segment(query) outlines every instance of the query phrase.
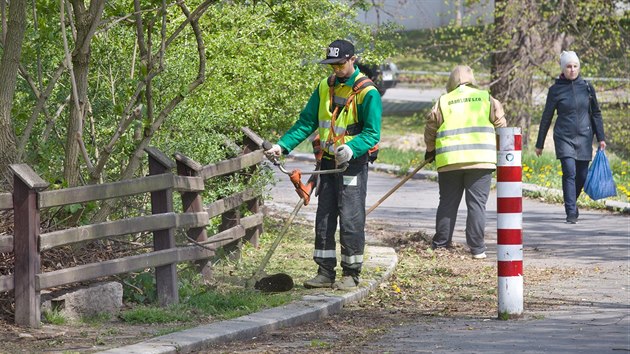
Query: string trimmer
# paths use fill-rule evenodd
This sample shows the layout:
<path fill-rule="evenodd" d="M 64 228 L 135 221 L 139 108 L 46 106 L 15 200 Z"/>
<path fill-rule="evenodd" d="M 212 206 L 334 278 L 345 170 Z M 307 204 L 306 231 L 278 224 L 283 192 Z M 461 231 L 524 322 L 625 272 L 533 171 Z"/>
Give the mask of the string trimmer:
<path fill-rule="evenodd" d="M 336 169 L 328 170 L 319 170 L 322 154 L 319 137 L 316 137 L 312 143 L 313 149 L 316 159 L 316 163 L 315 170 L 303 172 L 299 169 L 295 169 L 290 172 L 274 157 L 269 158 L 272 163 L 279 168 L 280 171 L 288 175 L 295 188 L 296 192 L 300 198 L 287 220 L 257 269 L 251 278 L 246 281 L 246 287 L 253 287 L 264 292 L 278 292 L 291 290 L 294 284 L 292 279 L 289 275 L 282 273 L 261 277 L 265 268 L 287 231 L 301 207 L 309 204 L 311 195 L 317 184 L 318 176 L 322 174 L 340 173 L 346 170 L 348 163 L 345 164 Z M 266 141 L 261 145 L 265 151 L 270 149 L 272 146 L 271 142 Z M 311 175 L 305 185 L 301 181 L 301 175 Z"/>

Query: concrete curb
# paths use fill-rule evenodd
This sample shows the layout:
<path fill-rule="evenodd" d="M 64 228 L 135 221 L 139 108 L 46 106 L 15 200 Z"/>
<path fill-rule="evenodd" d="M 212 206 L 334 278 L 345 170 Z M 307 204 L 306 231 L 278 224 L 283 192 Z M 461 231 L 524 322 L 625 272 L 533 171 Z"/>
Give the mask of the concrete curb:
<path fill-rule="evenodd" d="M 630 213 L 630 203 L 610 200 L 604 200 L 602 201 L 595 201 L 609 210 L 624 213 Z M 562 195 L 562 191 L 560 190 L 543 187 L 533 184 L 523 183 L 522 188 L 524 195 L 530 194 L 547 193 Z M 375 162 L 375 163 L 369 165 L 370 170 L 394 174 L 395 173 L 400 173 L 400 168 L 394 165 L 384 164 Z M 437 171 L 428 171 L 420 170 L 411 178 L 416 179 L 436 180 L 438 175 Z M 313 154 L 303 153 L 297 153 L 293 152 L 288 156 L 291 158 L 302 161 L 315 161 Z M 404 173 L 411 173 L 416 168 L 410 168 Z"/>
<path fill-rule="evenodd" d="M 358 301 L 364 298 L 381 283 L 390 277 L 399 260 L 393 248 L 371 245 L 367 245 L 365 268 L 377 268 L 385 270 L 379 279 L 364 279 L 356 290 L 345 292 L 325 290 L 321 293 L 304 296 L 301 300 L 287 305 L 266 310 L 234 319 L 210 324 L 150 339 L 140 343 L 108 350 L 99 353 L 135 354 L 179 354 L 202 350 L 210 345 L 232 341 L 249 339 L 262 333 L 281 328 L 318 320 L 340 311 L 345 304 Z"/>

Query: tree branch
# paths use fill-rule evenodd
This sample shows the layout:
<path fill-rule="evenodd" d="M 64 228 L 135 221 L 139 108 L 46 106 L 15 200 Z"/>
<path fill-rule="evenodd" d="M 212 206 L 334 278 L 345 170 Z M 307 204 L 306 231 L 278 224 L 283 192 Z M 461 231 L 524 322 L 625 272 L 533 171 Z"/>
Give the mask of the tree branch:
<path fill-rule="evenodd" d="M 37 102 L 25 129 L 18 144 L 18 149 L 17 153 L 18 161 L 21 161 L 28 142 L 30 138 L 33 127 L 36 121 L 44 107 L 46 102 L 58 80 L 61 76 L 64 71 L 65 71 L 65 67 L 62 62 L 57 68 L 53 75 L 49 81 L 47 86 L 41 95 L 37 95 Z"/>
<path fill-rule="evenodd" d="M 81 107 L 78 94 L 76 79 L 74 73 L 73 66 L 67 41 L 65 23 L 64 0 L 60 0 L 60 18 L 62 33 L 64 52 L 67 66 L 70 74 L 72 91 L 72 95 L 76 110 L 79 110 L 79 114 L 81 118 L 79 121 L 79 127 L 77 131 L 78 136 L 75 137 L 78 141 L 82 154 L 89 170 L 94 169 L 82 139 L 82 132 L 84 111 L 81 111 Z M 80 6 L 75 6 L 75 13 L 80 10 Z M 82 5 L 82 1 L 78 1 L 76 2 Z"/>
<path fill-rule="evenodd" d="M 46 123 L 46 127 L 43 133 L 42 132 L 42 137 L 41 142 L 46 142 L 47 141 L 50 134 L 57 119 L 61 114 L 64 108 L 69 104 L 71 99 L 71 95 L 68 95 L 64 101 L 62 103 L 57 109 L 54 116 L 49 119 Z"/>
<path fill-rule="evenodd" d="M 202 34 L 197 21 L 203 12 L 201 8 L 205 3 L 204 11 L 212 1 L 207 1 L 190 14 L 184 3 L 179 3 L 181 9 L 187 17 L 185 23 L 190 23 L 196 37 L 199 60 L 198 74 L 196 79 L 188 85 L 187 89 L 185 94 L 179 94 L 174 97 L 159 114 L 157 118 L 150 126 L 145 133 L 142 140 L 137 145 L 126 167 L 119 178 L 121 180 L 132 178 L 139 167 L 139 162 L 144 155 L 144 150 L 149 144 L 153 136 L 154 132 L 158 130 L 175 107 L 184 99 L 186 95 L 193 91 L 203 83 L 205 79 L 205 69 L 206 65 L 205 50 Z M 101 221 L 105 219 L 114 205 L 109 202 L 105 202 L 97 213 L 93 216 L 92 221 Z M 161 71 L 160 69 L 152 71 L 144 82 L 151 79 Z M 137 93 L 139 95 L 141 84 L 139 82 Z M 168 45 L 164 45 L 164 51 Z M 137 4 L 137 0 L 133 2 Z"/>

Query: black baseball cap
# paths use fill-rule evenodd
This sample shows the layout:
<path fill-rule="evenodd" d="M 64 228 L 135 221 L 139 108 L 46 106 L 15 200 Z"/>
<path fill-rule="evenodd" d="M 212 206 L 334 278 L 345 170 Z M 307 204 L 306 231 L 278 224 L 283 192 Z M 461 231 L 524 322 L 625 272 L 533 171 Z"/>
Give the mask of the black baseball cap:
<path fill-rule="evenodd" d="M 335 40 L 328 46 L 326 56 L 327 54 L 326 58 L 318 63 L 323 64 L 333 64 L 341 62 L 350 58 L 354 55 L 354 46 L 351 42 L 344 40 Z"/>

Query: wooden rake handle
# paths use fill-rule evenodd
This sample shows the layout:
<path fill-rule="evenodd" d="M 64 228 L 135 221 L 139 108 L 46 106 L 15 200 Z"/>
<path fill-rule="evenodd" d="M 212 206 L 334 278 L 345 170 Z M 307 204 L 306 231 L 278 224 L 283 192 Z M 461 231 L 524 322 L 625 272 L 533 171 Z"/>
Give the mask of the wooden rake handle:
<path fill-rule="evenodd" d="M 411 178 L 421 169 L 430 162 L 433 160 L 425 160 L 410 173 L 405 176 L 398 184 L 391 189 L 373 205 L 366 211 L 366 216 L 368 215 L 375 209 L 385 200 L 399 188 L 407 181 Z"/>

